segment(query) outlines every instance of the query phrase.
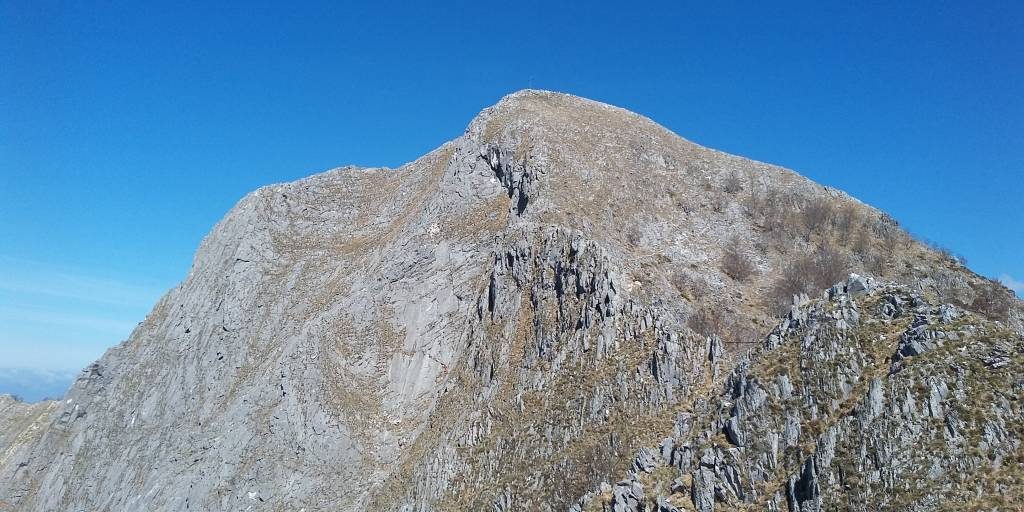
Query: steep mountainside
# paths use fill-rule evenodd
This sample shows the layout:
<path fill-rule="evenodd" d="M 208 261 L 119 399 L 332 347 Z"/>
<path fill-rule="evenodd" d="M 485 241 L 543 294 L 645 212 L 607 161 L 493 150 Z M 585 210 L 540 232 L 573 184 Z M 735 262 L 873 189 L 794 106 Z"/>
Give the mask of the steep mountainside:
<path fill-rule="evenodd" d="M 1024 393 L 1024 338 L 1004 327 L 947 304 L 936 307 L 901 285 L 878 286 L 872 280 L 856 276 L 831 288 L 824 297 L 812 301 L 803 296 L 758 349 L 741 357 L 717 394 L 699 398 L 677 415 L 671 433 L 657 444 L 639 449 L 624 479 L 583 496 L 574 510 L 904 510 L 1019 510 L 1024 504 L 1024 426 L 1021 398 Z"/>
<path fill-rule="evenodd" d="M 288 184 L 264 187 L 242 199 L 201 244 L 187 279 L 163 297 L 130 337 L 84 371 L 62 401 L 32 405 L 0 400 L 0 510 L 497 510 L 787 510 L 995 507 L 1021 497 L 1022 306 L 1007 290 L 970 272 L 951 257 L 914 242 L 887 216 L 838 191 L 814 184 L 790 171 L 699 147 L 636 114 L 573 96 L 524 90 L 483 111 L 459 138 L 399 169 L 340 168 Z"/>

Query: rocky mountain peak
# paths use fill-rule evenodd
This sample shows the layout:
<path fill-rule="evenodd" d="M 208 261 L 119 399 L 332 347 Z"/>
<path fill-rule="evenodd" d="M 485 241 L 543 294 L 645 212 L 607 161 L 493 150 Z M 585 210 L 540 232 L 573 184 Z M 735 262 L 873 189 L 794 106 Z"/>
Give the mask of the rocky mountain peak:
<path fill-rule="evenodd" d="M 1007 465 L 1020 458 L 1020 416 L 1007 413 L 1019 399 L 1021 304 L 999 287 L 908 236 L 885 214 L 785 169 L 702 148 L 631 112 L 577 97 L 531 89 L 511 94 L 473 119 L 462 136 L 397 169 L 347 167 L 259 189 L 243 198 L 202 242 L 187 279 L 164 296 L 130 337 L 84 370 L 63 400 L 28 406 L 0 400 L 6 418 L 0 424 L 0 510 L 498 510 L 656 510 L 884 508 L 924 495 L 931 500 L 1006 491 L 1019 475 L 1004 470 L 995 485 L 970 479 L 942 485 L 945 472 L 931 469 L 955 460 L 965 471 Z M 959 440 L 939 443 L 941 431 L 919 405 L 926 396 L 931 409 L 981 416 L 953 427 Z M 910 431 L 884 443 L 872 441 L 895 426 Z M 911 489 L 899 479 L 935 474 Z M 937 382 L 934 368 L 959 367 Z"/>

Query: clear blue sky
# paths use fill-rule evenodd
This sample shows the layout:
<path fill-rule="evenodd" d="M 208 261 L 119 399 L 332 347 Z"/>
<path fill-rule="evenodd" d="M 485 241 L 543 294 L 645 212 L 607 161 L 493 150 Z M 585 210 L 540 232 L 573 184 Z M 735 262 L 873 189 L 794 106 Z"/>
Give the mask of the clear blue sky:
<path fill-rule="evenodd" d="M 0 13 L 0 366 L 77 369 L 126 336 L 162 292 L 184 277 L 201 236 L 248 190 L 346 164 L 397 166 L 459 135 L 473 115 L 505 94 L 526 87 L 566 91 L 642 112 L 693 142 L 791 168 L 823 183 L 835 186 L 893 214 L 908 229 L 963 254 L 978 273 L 1024 279 L 1021 201 L 1024 197 L 1024 8 L 1021 3 L 886 2 L 871 6 L 749 3 L 715 7 L 683 3 L 569 6 L 527 1 L 488 5 L 476 2 L 412 6 L 402 3 L 211 6 L 200 4 L 1 2 Z"/>

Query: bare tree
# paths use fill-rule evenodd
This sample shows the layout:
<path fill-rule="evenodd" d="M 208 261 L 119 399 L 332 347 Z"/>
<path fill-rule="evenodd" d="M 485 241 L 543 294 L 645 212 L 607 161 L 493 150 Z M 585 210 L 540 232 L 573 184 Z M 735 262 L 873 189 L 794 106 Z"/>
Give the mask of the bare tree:
<path fill-rule="evenodd" d="M 715 307 L 703 306 L 688 317 L 687 322 L 687 326 L 696 333 L 703 336 L 721 335 L 723 324 L 721 309 Z"/>
<path fill-rule="evenodd" d="M 806 254 L 793 260 L 783 269 L 781 274 L 773 284 L 769 296 L 775 313 L 781 314 L 787 311 L 794 296 L 801 294 L 815 294 L 843 279 L 848 273 L 850 262 L 848 256 L 825 243 L 812 253 Z"/>
<path fill-rule="evenodd" d="M 994 281 L 987 281 L 982 285 L 975 288 L 975 297 L 970 307 L 973 310 L 983 314 L 992 319 L 1006 321 L 1012 301 L 1012 292 L 999 283 Z"/>
<path fill-rule="evenodd" d="M 743 186 L 742 177 L 736 172 L 731 172 L 725 179 L 723 185 L 723 190 L 727 193 L 734 194 L 743 190 Z"/>
<path fill-rule="evenodd" d="M 756 272 L 756 268 L 751 259 L 747 254 L 738 238 L 735 238 L 726 246 L 721 263 L 721 270 L 736 281 L 745 281 Z"/>
<path fill-rule="evenodd" d="M 708 287 L 707 283 L 703 278 L 698 275 L 692 274 L 684 270 L 680 269 L 672 273 L 670 277 L 670 283 L 685 297 L 690 300 L 698 299 L 706 294 Z"/>
<path fill-rule="evenodd" d="M 809 231 L 817 231 L 831 223 L 835 215 L 835 206 L 830 198 L 824 197 L 819 197 L 809 201 L 804 206 L 801 212 L 802 221 Z"/>

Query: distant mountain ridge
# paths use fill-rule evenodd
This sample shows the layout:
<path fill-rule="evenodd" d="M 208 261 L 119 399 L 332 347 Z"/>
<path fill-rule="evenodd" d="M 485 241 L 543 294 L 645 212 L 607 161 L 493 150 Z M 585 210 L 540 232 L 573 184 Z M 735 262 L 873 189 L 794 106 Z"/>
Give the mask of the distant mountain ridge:
<path fill-rule="evenodd" d="M 405 512 L 472 510 L 605 510 L 616 511 L 997 509 L 1020 497 L 1024 345 L 1023 305 L 1002 286 L 976 275 L 954 259 L 914 241 L 888 216 L 835 189 L 822 187 L 788 170 L 697 146 L 636 113 L 569 95 L 528 89 L 508 96 L 473 119 L 462 136 L 398 169 L 342 167 L 293 182 L 260 188 L 242 199 L 202 241 L 187 279 L 166 294 L 129 338 L 82 371 L 61 402 L 0 402 L 0 510 L 399 510 Z"/>
<path fill-rule="evenodd" d="M 9 367 L 0 367 L 0 393 L 6 393 L 27 401 L 32 402 L 47 399 L 58 399 L 66 393 L 77 376 L 78 370 L 52 370 L 31 368 Z"/>

